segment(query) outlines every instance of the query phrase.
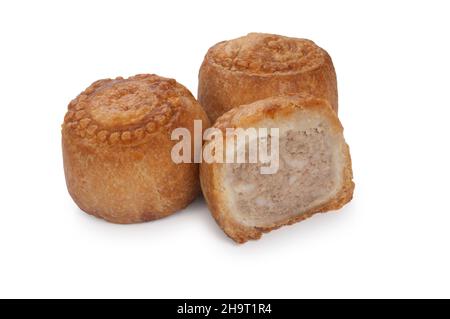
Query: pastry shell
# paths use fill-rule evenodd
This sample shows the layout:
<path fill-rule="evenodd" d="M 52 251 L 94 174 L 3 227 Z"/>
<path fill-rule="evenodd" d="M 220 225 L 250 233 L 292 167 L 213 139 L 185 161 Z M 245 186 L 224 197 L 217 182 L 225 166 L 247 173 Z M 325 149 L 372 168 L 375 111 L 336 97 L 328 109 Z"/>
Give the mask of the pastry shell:
<path fill-rule="evenodd" d="M 213 123 L 222 114 L 234 107 L 269 97 L 291 93 L 307 93 L 328 100 L 334 110 L 338 111 L 338 101 L 336 75 L 332 61 L 328 53 L 310 40 L 285 37 L 273 34 L 251 33 L 246 36 L 228 41 L 219 42 L 208 50 L 199 72 L 198 99 Z"/>
<path fill-rule="evenodd" d="M 193 121 L 197 119 L 202 121 L 204 130 L 209 126 L 209 121 L 204 111 L 189 91 L 175 80 L 147 74 L 142 74 L 125 79 L 121 77 L 96 81 L 69 104 L 62 128 L 62 145 L 65 175 L 68 191 L 78 206 L 87 213 L 115 223 L 137 223 L 165 217 L 187 206 L 199 194 L 198 163 L 174 163 L 171 159 L 171 150 L 176 141 L 171 141 L 171 132 L 174 128 L 183 127 L 193 131 Z"/>

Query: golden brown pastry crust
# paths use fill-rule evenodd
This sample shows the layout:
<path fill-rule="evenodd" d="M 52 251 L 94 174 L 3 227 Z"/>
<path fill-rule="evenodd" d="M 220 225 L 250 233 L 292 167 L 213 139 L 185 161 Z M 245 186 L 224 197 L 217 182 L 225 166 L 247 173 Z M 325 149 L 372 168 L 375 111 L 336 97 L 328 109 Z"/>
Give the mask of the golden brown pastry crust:
<path fill-rule="evenodd" d="M 338 102 L 336 76 L 332 61 L 328 53 L 309 40 L 285 37 L 277 35 L 257 33 L 251 33 L 246 36 L 232 40 L 220 42 L 209 49 L 200 68 L 199 76 L 198 99 L 213 123 L 222 114 L 234 107 L 269 97 L 290 93 L 304 92 L 328 100 L 337 113 L 338 107 Z"/>
<path fill-rule="evenodd" d="M 202 120 L 204 130 L 209 126 L 209 121 L 204 111 L 189 91 L 174 80 L 152 75 L 142 74 L 125 79 L 121 78 L 100 80 L 95 82 L 70 103 L 62 127 L 62 145 L 66 182 L 70 195 L 82 210 L 88 213 L 115 223 L 131 223 L 147 221 L 163 217 L 187 206 L 199 194 L 198 164 L 188 163 L 175 164 L 171 159 L 171 150 L 176 141 L 171 141 L 171 131 L 177 127 L 186 127 L 193 133 L 193 119 Z"/>
<path fill-rule="evenodd" d="M 265 233 L 285 225 L 289 225 L 303 220 L 317 213 L 339 209 L 352 199 L 354 187 L 350 152 L 346 143 L 342 152 L 345 165 L 342 173 L 343 179 L 342 186 L 333 198 L 325 203 L 270 227 L 249 227 L 241 223 L 233 217 L 226 194 L 224 170 L 226 164 L 202 162 L 200 166 L 200 178 L 202 190 L 210 211 L 218 224 L 230 238 L 239 243 L 243 243 L 249 240 L 259 239 Z M 342 134 L 343 128 L 336 114 L 326 100 L 303 94 L 296 94 L 269 98 L 246 105 L 239 106 L 229 111 L 220 117 L 213 126 L 220 129 L 225 133 L 225 128 L 245 128 L 252 127 L 264 119 L 278 117 L 287 117 L 298 109 L 315 110 L 328 119 L 332 130 L 337 134 Z M 205 147 L 210 142 L 205 142 Z"/>

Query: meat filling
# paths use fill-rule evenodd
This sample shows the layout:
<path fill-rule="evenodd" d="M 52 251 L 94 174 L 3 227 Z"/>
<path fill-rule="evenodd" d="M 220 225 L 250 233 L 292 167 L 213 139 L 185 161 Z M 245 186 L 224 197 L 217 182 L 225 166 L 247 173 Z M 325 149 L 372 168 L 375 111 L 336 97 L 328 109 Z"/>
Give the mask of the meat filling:
<path fill-rule="evenodd" d="M 235 207 L 242 221 L 249 226 L 267 226 L 293 216 L 299 215 L 314 206 L 326 201 L 333 193 L 336 188 L 335 166 L 333 154 L 333 146 L 325 129 L 321 125 L 305 130 L 288 130 L 281 135 L 279 145 L 279 170 L 274 174 L 260 174 L 260 167 L 265 164 L 257 163 L 231 164 L 228 169 L 228 176 Z"/>

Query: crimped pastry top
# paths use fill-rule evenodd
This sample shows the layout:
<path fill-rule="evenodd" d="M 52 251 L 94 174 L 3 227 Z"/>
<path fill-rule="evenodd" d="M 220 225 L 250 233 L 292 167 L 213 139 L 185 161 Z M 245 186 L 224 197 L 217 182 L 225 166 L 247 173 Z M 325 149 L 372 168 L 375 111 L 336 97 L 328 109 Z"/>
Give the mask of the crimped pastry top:
<path fill-rule="evenodd" d="M 206 57 L 215 64 L 231 71 L 238 71 L 256 74 L 290 73 L 305 72 L 313 69 L 319 66 L 323 63 L 326 52 L 310 40 L 286 37 L 277 35 L 260 33 L 251 33 L 246 36 L 231 40 L 218 43 L 209 50 Z"/>
<path fill-rule="evenodd" d="M 184 98 L 193 99 L 192 95 L 185 87 L 173 80 L 154 75 L 141 74 L 125 79 L 121 77 L 96 81 L 76 98 L 70 102 L 62 127 L 82 138 L 94 138 L 98 141 L 113 144 L 122 142 L 126 143 L 140 139 L 163 128 L 171 125 L 178 118 Z"/>

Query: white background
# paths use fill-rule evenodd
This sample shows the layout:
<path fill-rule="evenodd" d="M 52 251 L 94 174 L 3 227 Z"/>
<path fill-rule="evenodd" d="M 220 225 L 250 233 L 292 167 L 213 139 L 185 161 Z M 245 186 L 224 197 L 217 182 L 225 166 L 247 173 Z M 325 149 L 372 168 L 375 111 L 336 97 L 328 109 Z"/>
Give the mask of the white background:
<path fill-rule="evenodd" d="M 1 1 L 0 14 L 0 297 L 157 297 L 161 298 L 230 297 L 308 297 L 450 297 L 449 121 L 450 23 L 448 1 L 258 1 L 221 1 Z M 60 142 L 60 127 L 69 101 L 97 79 L 146 73 L 153 73 L 174 78 L 196 93 L 198 69 L 208 48 L 217 42 L 237 37 L 253 31 L 266 32 L 312 39 L 332 55 L 338 76 L 340 115 L 351 150 L 356 187 L 353 201 L 340 211 L 321 215 L 263 236 L 261 240 L 238 246 L 226 237 L 215 223 L 201 198 L 183 211 L 164 219 L 144 224 L 124 226 L 111 224 L 82 213 L 67 193 L 63 172 Z"/>

